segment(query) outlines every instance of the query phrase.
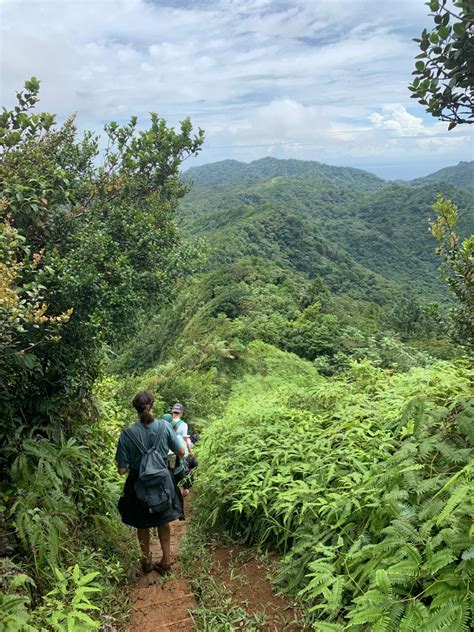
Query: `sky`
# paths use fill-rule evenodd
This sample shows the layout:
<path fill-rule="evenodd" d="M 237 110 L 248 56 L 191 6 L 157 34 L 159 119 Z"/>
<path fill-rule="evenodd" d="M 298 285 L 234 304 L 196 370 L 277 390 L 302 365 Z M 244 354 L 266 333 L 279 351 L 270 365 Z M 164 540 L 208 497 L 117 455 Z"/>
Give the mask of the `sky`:
<path fill-rule="evenodd" d="M 60 121 L 75 112 L 79 128 L 100 131 L 108 120 L 126 121 L 135 114 L 144 127 L 152 110 L 174 125 L 189 115 L 195 127 L 204 128 L 207 140 L 199 157 L 190 159 L 183 168 L 230 158 L 247 162 L 267 156 L 313 160 L 335 165 L 361 167 L 387 179 L 418 177 L 474 157 L 474 130 L 462 125 L 449 132 L 446 124 L 426 114 L 407 89 L 418 50 L 412 39 L 433 22 L 423 0 L 118 0 L 0 0 L 1 105 L 13 106 L 15 93 L 27 78 L 35 76 L 41 80 L 41 110 L 56 112 Z"/>

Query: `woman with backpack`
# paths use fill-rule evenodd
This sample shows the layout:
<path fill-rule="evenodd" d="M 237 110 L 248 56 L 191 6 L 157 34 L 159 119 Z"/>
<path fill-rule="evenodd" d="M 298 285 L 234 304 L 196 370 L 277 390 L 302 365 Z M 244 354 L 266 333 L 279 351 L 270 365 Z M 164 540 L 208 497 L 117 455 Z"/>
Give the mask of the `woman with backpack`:
<path fill-rule="evenodd" d="M 117 445 L 116 460 L 119 474 L 128 474 L 118 506 L 123 522 L 128 525 L 137 528 L 140 547 L 142 552 L 141 565 L 143 572 L 148 572 L 154 569 L 163 574 L 169 572 L 171 565 L 171 537 L 170 522 L 184 519 L 183 500 L 167 467 L 167 457 L 169 450 L 180 456 L 184 456 L 184 450 L 171 426 L 164 420 L 156 420 L 152 413 L 154 398 L 150 391 L 141 391 L 135 395 L 132 404 L 139 414 L 139 419 L 131 426 L 122 431 Z M 157 526 L 162 552 L 162 559 L 154 565 L 150 552 L 150 536 L 149 529 Z"/>

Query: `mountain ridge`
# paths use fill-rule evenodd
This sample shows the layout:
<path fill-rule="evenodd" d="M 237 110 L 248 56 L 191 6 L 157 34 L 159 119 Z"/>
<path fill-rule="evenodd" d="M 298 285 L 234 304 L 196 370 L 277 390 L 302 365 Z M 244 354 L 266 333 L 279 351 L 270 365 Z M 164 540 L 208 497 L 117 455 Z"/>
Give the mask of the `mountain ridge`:
<path fill-rule="evenodd" d="M 428 222 L 433 215 L 432 206 L 439 192 L 461 205 L 459 228 L 461 236 L 471 232 L 474 225 L 474 197 L 472 193 L 442 182 L 435 189 L 431 183 L 419 183 L 416 187 L 408 183 L 390 182 L 374 192 L 340 185 L 318 177 L 288 176 L 250 182 L 246 181 L 220 186 L 194 187 L 183 201 L 177 218 L 186 231 L 210 241 L 213 252 L 211 266 L 237 261 L 241 256 L 262 256 L 280 265 L 298 270 L 309 278 L 322 277 L 332 289 L 360 296 L 360 287 L 371 300 L 380 300 L 387 292 L 389 286 L 414 290 L 427 300 L 446 299 L 447 291 L 437 272 L 439 260 L 435 252 L 435 241 L 430 234 Z"/>
<path fill-rule="evenodd" d="M 391 179 L 385 180 L 366 170 L 353 167 L 330 165 L 312 160 L 281 159 L 269 156 L 249 162 L 245 162 L 232 159 L 227 159 L 189 168 L 181 175 L 185 181 L 192 181 L 194 187 L 203 188 L 233 184 L 240 182 L 256 182 L 277 177 L 318 177 L 324 180 L 360 190 L 377 190 L 392 183 L 397 183 L 420 186 L 424 184 L 445 182 L 467 190 L 474 191 L 474 161 L 461 161 L 456 165 L 447 166 L 430 174 L 410 180 Z"/>
<path fill-rule="evenodd" d="M 338 183 L 342 186 L 347 186 L 361 190 L 376 190 L 384 186 L 386 182 L 374 174 L 364 170 L 351 167 L 340 167 L 329 165 L 315 161 L 307 161 L 292 159 L 281 159 L 270 157 L 266 157 L 247 163 L 230 159 L 190 168 L 183 173 L 183 179 L 192 181 L 196 188 L 227 185 L 245 181 L 254 182 L 271 179 L 277 177 L 319 177 L 324 180 Z"/>
<path fill-rule="evenodd" d="M 427 184 L 434 183 L 445 182 L 467 190 L 474 191 L 474 161 L 461 161 L 456 165 L 448 166 L 425 176 L 409 181 L 413 185 Z"/>

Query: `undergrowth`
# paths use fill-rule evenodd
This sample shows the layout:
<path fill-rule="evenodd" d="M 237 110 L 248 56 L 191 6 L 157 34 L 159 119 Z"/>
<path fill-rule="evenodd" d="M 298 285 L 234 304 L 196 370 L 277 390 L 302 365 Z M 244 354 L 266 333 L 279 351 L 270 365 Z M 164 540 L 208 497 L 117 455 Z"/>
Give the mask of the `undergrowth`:
<path fill-rule="evenodd" d="M 197 505 L 198 516 L 209 527 L 224 529 L 231 537 L 251 543 L 276 546 L 285 556 L 280 570 L 279 585 L 303 599 L 315 629 L 324 632 L 331 630 L 417 631 L 468 630 L 473 628 L 472 590 L 474 550 L 472 462 L 474 408 L 467 366 L 439 362 L 398 375 L 375 367 L 368 361 L 353 363 L 351 369 L 336 379 L 321 378 L 310 364 L 258 342 L 251 345 L 247 362 L 249 374 L 236 383 L 224 413 L 209 426 L 199 450 L 200 465 Z"/>
<path fill-rule="evenodd" d="M 127 605 L 124 599 L 125 584 L 138 556 L 135 540 L 121 523 L 116 508 L 121 483 L 118 479 L 113 460 L 117 431 L 123 421 L 120 408 L 109 397 L 115 384 L 105 379 L 97 388 L 97 395 L 100 399 L 100 417 L 97 423 L 77 430 L 74 437 L 67 439 L 61 436 L 55 439 L 42 436 L 38 429 L 31 429 L 29 438 L 11 444 L 17 455 L 10 468 L 11 487 L 5 490 L 3 507 L 6 528 L 10 530 L 10 538 L 15 535 L 15 545 L 2 565 L 0 610 L 3 620 L 0 624 L 1 632 L 45 630 L 115 630 L 127 618 Z"/>

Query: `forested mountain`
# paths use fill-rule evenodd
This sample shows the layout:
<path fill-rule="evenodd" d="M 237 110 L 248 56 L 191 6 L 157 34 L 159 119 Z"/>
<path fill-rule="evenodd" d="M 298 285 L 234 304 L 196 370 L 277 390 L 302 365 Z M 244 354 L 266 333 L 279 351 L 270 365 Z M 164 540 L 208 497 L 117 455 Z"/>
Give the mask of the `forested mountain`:
<path fill-rule="evenodd" d="M 192 167 L 183 174 L 184 178 L 193 182 L 195 187 L 204 187 L 226 185 L 241 182 L 256 182 L 281 177 L 316 177 L 326 181 L 361 190 L 376 190 L 384 186 L 384 181 L 373 174 L 356 168 L 331 166 L 314 161 L 305 161 L 293 159 L 279 159 L 271 157 L 267 157 L 249 163 L 245 163 L 234 160 L 226 160 L 197 167 Z"/>
<path fill-rule="evenodd" d="M 470 502 L 472 449 L 472 393 L 462 349 L 449 341 L 439 321 L 444 312 L 425 304 L 438 298 L 446 307 L 447 295 L 437 275 L 436 241 L 429 236 L 428 221 L 438 191 L 430 185 L 388 184 L 376 191 L 362 191 L 312 176 L 291 176 L 193 189 L 182 202 L 178 219 L 184 234 L 204 239 L 208 250 L 204 268 L 178 285 L 172 301 L 145 323 L 143 330 L 112 365 L 121 378 L 115 393 L 125 403 L 139 387 L 159 392 L 163 409 L 175 399 L 186 402 L 188 417 L 201 432 L 192 531 L 196 544 L 187 556 L 198 577 L 208 577 L 210 567 L 202 562 L 202 550 L 220 539 L 277 550 L 281 555 L 277 583 L 302 603 L 308 625 L 319 632 L 349 630 L 469 630 L 474 620 L 468 601 L 472 575 L 472 506 Z M 473 228 L 472 194 L 445 183 L 438 187 L 463 207 L 462 233 Z M 219 606 L 215 621 L 232 621 L 227 601 L 224 614 Z M 214 629 L 205 610 L 198 629 Z"/>
<path fill-rule="evenodd" d="M 473 228 L 473 193 L 448 184 L 385 183 L 367 173 L 296 161 L 262 160 L 245 166 L 231 161 L 194 171 L 207 176 L 190 191 L 180 180 L 179 167 L 184 159 L 199 152 L 204 137 L 185 121 L 179 134 L 154 114 L 146 131 L 113 123 L 106 127 L 109 147 L 99 167 L 99 143 L 92 134 L 80 139 L 72 119 L 56 129 L 53 114 L 33 115 L 40 83 L 33 77 L 17 95 L 19 106 L 3 113 L 6 151 L 0 152 L 0 179 L 3 183 L 0 230 L 0 418 L 5 437 L 0 460 L 3 521 L 0 525 L 0 546 L 5 568 L 0 599 L 0 630 L 74 630 L 125 629 L 127 614 L 126 586 L 141 553 L 120 520 L 116 504 L 121 492 L 113 456 L 120 431 L 136 419 L 129 405 L 136 392 L 151 389 L 157 419 L 177 401 L 185 403 L 185 419 L 201 433 L 185 572 L 209 577 L 210 540 L 269 547 L 279 555 L 279 583 L 301 606 L 307 626 L 319 632 L 368 629 L 401 632 L 472 629 L 472 480 L 473 410 L 465 345 L 473 338 L 470 316 L 472 239 L 459 245 L 454 230 L 465 234 Z M 199 630 L 262 630 L 265 626 L 249 627 L 226 599 L 210 610 L 205 600 L 208 583 L 189 583 L 201 605 L 193 613 Z M 447 295 L 435 268 L 443 261 L 451 274 L 451 288 L 462 307 L 451 317 Z M 456 228 L 456 211 L 446 199 L 431 208 L 439 191 L 461 204 L 462 220 Z M 432 239 L 427 231 L 430 214 L 437 218 Z M 151 562 L 141 540 L 142 561 Z"/>
<path fill-rule="evenodd" d="M 436 271 L 439 262 L 434 251 L 435 242 L 428 230 L 428 219 L 433 216 L 432 206 L 439 192 L 461 205 L 460 231 L 463 235 L 471 232 L 474 224 L 474 195 L 443 182 L 435 191 L 430 183 L 415 187 L 401 183 L 388 184 L 373 191 L 363 191 L 347 182 L 341 186 L 338 173 L 334 181 L 324 180 L 319 177 L 298 175 L 241 182 L 224 186 L 202 186 L 193 188 L 181 205 L 180 220 L 184 229 L 209 241 L 214 254 L 209 260 L 210 267 L 238 260 L 243 256 L 260 256 L 302 272 L 310 278 L 321 277 L 331 288 L 343 290 L 354 296 L 380 301 L 387 287 L 416 289 L 425 300 L 447 296 L 446 288 Z M 241 163 L 233 170 L 233 163 L 229 160 L 226 164 L 236 179 L 241 171 Z M 269 164 L 293 162 L 272 160 Z"/>
<path fill-rule="evenodd" d="M 437 171 L 424 177 L 415 179 L 410 182 L 413 184 L 424 184 L 449 183 L 463 189 L 474 190 L 474 161 L 460 161 L 457 165 L 444 168 Z"/>

